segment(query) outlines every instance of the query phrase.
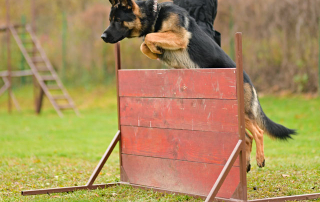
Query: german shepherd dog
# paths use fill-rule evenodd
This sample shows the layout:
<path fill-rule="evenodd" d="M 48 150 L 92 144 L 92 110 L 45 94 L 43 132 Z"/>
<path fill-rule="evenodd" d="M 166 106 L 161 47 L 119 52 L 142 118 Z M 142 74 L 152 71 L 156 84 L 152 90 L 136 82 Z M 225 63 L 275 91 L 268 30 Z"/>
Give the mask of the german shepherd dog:
<path fill-rule="evenodd" d="M 151 59 L 159 59 L 170 67 L 178 69 L 215 68 L 235 68 L 236 64 L 218 45 L 218 44 L 203 31 L 198 26 L 194 19 L 190 16 L 186 10 L 170 2 L 158 4 L 156 0 L 137 1 L 127 0 L 109 0 L 112 5 L 110 16 L 110 25 L 104 32 L 101 37 L 107 43 L 115 43 L 125 38 L 144 37 L 144 41 L 141 46 L 141 52 Z M 279 124 L 275 123 L 266 116 L 262 109 L 255 89 L 248 75 L 243 71 L 244 77 L 245 117 L 245 127 L 252 134 L 246 133 L 246 139 L 247 149 L 246 153 L 247 163 L 247 171 L 250 171 L 250 155 L 252 148 L 252 140 L 254 139 L 256 143 L 256 158 L 258 167 L 265 167 L 265 162 L 263 140 L 263 133 L 265 132 L 270 136 L 282 140 L 291 139 L 291 135 L 295 134 L 295 130 L 289 129 Z"/>

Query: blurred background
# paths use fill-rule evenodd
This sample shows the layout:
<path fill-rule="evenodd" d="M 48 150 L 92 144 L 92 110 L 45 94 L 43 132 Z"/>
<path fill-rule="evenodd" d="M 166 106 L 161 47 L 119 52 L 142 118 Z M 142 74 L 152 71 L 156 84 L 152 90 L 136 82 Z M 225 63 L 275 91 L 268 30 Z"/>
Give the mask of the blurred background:
<path fill-rule="evenodd" d="M 318 88 L 319 34 L 320 0 L 270 0 L 266 1 L 248 0 L 244 1 L 238 0 L 219 0 L 218 15 L 214 26 L 222 35 L 222 48 L 234 59 L 234 33 L 238 31 L 243 32 L 244 40 L 244 67 L 252 79 L 255 86 L 260 93 L 316 93 Z M 108 27 L 110 4 L 108 0 L 35 0 L 36 33 L 51 62 L 66 86 L 92 86 L 113 84 L 114 78 L 114 45 L 106 44 L 100 39 L 101 33 Z M 123 68 L 166 68 L 157 61 L 151 61 L 141 53 L 139 49 L 142 39 L 127 39 L 122 42 L 122 58 Z M 21 0 L 13 0 L 11 4 L 11 22 L 16 23 L 27 23 L 31 21 L 31 1 Z M 29 69 L 14 40 L 12 40 L 12 66 L 16 69 Z M 0 36 L 0 71 L 6 70 L 6 36 L 4 31 Z M 5 25 L 6 20 L 5 1 L 0 1 L 0 25 Z M 32 78 L 20 78 L 14 88 L 21 84 L 32 83 Z"/>
<path fill-rule="evenodd" d="M 165 196 L 150 192 L 144 192 L 119 188 L 103 190 L 77 192 L 70 194 L 47 195 L 31 198 L 21 196 L 21 190 L 84 185 L 118 129 L 117 106 L 115 79 L 115 62 L 114 45 L 104 43 L 100 37 L 104 30 L 108 27 L 110 4 L 108 0 L 11 0 L 11 24 L 24 24 L 32 22 L 32 13 L 35 14 L 35 32 L 45 52 L 81 113 L 79 118 L 72 112 L 64 112 L 65 118 L 61 119 L 46 97 L 40 117 L 34 111 L 39 95 L 39 88 L 34 88 L 32 76 L 13 78 L 12 91 L 21 107 L 21 112 L 8 99 L 8 91 L 0 96 L 0 201 L 52 201 L 58 198 L 76 201 L 126 201 L 156 201 Z M 234 60 L 234 33 L 243 32 L 244 68 L 251 78 L 259 94 L 261 105 L 269 118 L 290 128 L 298 129 L 298 135 L 288 142 L 274 141 L 265 137 L 266 168 L 260 169 L 256 166 L 254 147 L 251 156 L 253 169 L 248 175 L 248 195 L 250 199 L 274 196 L 294 195 L 320 192 L 319 178 L 320 174 L 320 124 L 320 101 L 319 92 L 320 24 L 320 0 L 219 0 L 218 14 L 214 26 L 222 35 L 222 47 Z M 122 68 L 129 69 L 146 69 L 167 68 L 159 62 L 150 60 L 140 52 L 141 39 L 126 39 L 121 42 Z M 119 181 L 119 151 L 117 147 L 108 164 L 100 174 L 96 184 Z M 30 69 L 11 34 L 11 61 L 13 70 L 26 70 Z M 6 32 L 0 32 L 0 72 L 7 70 L 7 55 Z M 5 0 L 0 0 L 0 27 L 6 24 L 6 13 Z M 177 196 L 175 200 L 167 197 L 165 201 L 185 201 L 190 199 Z M 0 76 L 0 94 L 4 83 Z M 35 2 L 35 11 L 31 12 L 32 2 Z"/>

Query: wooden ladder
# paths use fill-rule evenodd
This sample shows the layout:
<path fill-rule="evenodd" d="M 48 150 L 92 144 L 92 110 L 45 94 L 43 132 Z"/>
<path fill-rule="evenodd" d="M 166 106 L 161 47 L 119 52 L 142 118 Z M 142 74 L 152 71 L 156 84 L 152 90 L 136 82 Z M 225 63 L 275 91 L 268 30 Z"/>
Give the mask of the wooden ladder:
<path fill-rule="evenodd" d="M 64 117 L 63 116 L 62 110 L 68 110 L 66 109 L 74 110 L 77 116 L 81 116 L 73 101 L 57 74 L 40 44 L 30 25 L 20 26 L 16 28 L 14 26 L 10 26 L 9 28 L 23 55 L 29 65 L 34 76 L 38 82 L 42 91 L 41 93 L 46 95 L 49 100 L 60 117 Z"/>

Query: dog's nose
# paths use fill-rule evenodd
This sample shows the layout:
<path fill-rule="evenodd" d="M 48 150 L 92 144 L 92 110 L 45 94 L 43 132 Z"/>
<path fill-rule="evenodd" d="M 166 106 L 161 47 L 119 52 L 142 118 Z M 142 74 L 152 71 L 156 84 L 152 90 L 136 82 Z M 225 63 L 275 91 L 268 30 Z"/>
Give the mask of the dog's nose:
<path fill-rule="evenodd" d="M 105 33 L 104 32 L 101 36 L 101 37 L 104 41 L 107 37 L 107 34 Z"/>

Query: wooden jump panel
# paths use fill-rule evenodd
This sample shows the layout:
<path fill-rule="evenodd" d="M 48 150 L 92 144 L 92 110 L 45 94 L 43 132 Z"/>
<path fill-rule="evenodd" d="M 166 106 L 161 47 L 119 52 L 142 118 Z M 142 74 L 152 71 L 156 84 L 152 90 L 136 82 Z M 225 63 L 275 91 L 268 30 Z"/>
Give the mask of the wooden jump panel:
<path fill-rule="evenodd" d="M 237 100 L 228 100 L 184 99 L 154 98 L 142 98 L 120 97 L 120 121 L 121 125 L 132 126 L 137 126 L 153 128 L 165 128 L 189 130 L 226 132 L 238 132 L 238 121 L 237 117 L 238 109 Z"/>
<path fill-rule="evenodd" d="M 148 157 L 122 154 L 123 168 L 128 177 L 128 181 L 133 184 L 163 188 L 174 191 L 200 195 L 208 195 L 208 194 L 223 168 L 222 165 L 209 164 L 185 161 L 181 161 L 166 159 Z M 223 185 L 221 190 L 218 194 L 218 197 L 230 198 L 233 194 L 238 185 L 240 178 L 239 167 L 233 167 Z"/>
<path fill-rule="evenodd" d="M 152 187 L 174 191 L 199 195 L 208 195 L 210 191 L 237 144 L 239 140 L 238 119 L 238 103 L 236 99 L 236 78 L 235 69 L 205 69 L 200 70 L 119 70 L 119 101 L 121 141 L 121 179 L 137 185 Z M 240 162 L 237 160 L 218 195 L 219 197 L 230 198 L 234 193 L 240 180 Z"/>
<path fill-rule="evenodd" d="M 139 97 L 159 97 L 182 98 L 199 98 L 222 99 L 236 99 L 236 75 L 235 73 L 236 69 L 206 69 L 194 70 L 119 70 L 119 90 L 120 96 Z"/>
<path fill-rule="evenodd" d="M 196 131 L 165 129 L 152 128 L 134 127 L 122 126 L 121 131 L 122 153 L 127 154 L 171 159 L 175 160 L 179 160 L 199 162 L 214 164 L 224 165 L 227 161 L 238 141 L 236 139 L 238 135 L 237 133 L 224 133 Z M 239 161 L 234 164 L 239 167 Z"/>

